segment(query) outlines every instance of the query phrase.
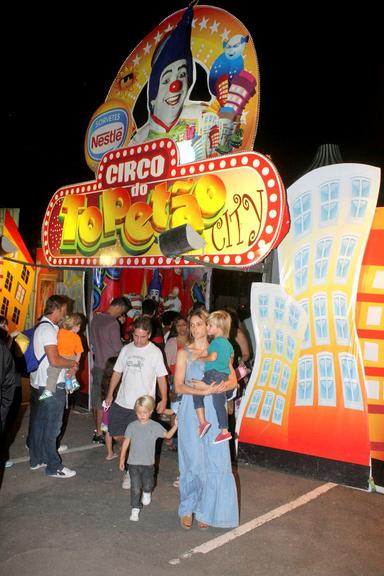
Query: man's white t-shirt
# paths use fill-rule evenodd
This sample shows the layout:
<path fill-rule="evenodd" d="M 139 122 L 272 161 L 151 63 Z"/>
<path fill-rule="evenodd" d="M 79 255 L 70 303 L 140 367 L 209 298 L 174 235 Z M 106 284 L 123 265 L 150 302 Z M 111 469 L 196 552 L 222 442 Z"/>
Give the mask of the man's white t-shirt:
<path fill-rule="evenodd" d="M 45 354 L 45 346 L 53 345 L 57 347 L 57 338 L 59 327 L 51 322 L 47 317 L 43 316 L 40 322 L 44 322 L 35 329 L 33 340 L 34 350 L 36 358 L 39 359 Z M 35 372 L 31 372 L 30 379 L 31 386 L 37 389 L 40 387 L 45 387 L 48 379 L 47 370 L 49 366 L 49 362 L 47 356 L 45 355 L 38 368 Z M 58 380 L 58 382 L 63 382 L 65 377 L 65 368 L 60 373 Z"/>
<path fill-rule="evenodd" d="M 114 367 L 114 371 L 122 374 L 122 379 L 116 399 L 116 403 L 125 408 L 133 409 L 135 403 L 138 398 L 144 395 L 149 395 L 155 398 L 157 377 L 167 376 L 168 372 L 165 366 L 162 353 L 151 341 L 145 347 L 138 347 L 132 342 L 122 348 Z"/>

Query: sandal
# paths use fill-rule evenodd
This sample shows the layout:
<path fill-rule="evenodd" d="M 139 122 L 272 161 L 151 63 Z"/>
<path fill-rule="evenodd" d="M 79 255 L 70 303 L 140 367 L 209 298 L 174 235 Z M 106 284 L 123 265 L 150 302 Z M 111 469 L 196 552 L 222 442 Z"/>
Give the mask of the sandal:
<path fill-rule="evenodd" d="M 118 457 L 118 454 L 115 454 L 114 452 L 114 454 L 110 456 L 106 456 L 105 459 L 109 461 L 114 459 Z"/>
<path fill-rule="evenodd" d="M 209 525 L 204 522 L 198 522 L 198 528 L 202 530 L 205 530 L 209 528 Z"/>
<path fill-rule="evenodd" d="M 192 515 L 189 516 L 188 515 L 180 517 L 180 523 L 182 527 L 183 528 L 187 530 L 191 529 L 193 520 Z"/>

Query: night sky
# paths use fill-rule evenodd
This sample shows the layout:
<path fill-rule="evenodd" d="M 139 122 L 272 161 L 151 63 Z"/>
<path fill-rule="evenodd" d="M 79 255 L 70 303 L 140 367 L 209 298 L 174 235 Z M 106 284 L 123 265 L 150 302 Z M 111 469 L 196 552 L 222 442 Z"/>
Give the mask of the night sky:
<path fill-rule="evenodd" d="M 20 230 L 30 251 L 38 244 L 44 212 L 51 197 L 59 186 L 93 179 L 93 175 L 85 163 L 83 145 L 87 125 L 94 111 L 104 100 L 121 65 L 140 40 L 170 14 L 186 6 L 183 2 L 168 1 L 155 8 L 149 7 L 134 17 L 127 1 L 122 8 L 118 3 L 96 13 L 86 2 L 81 2 L 81 12 L 67 3 L 57 4 L 52 12 L 33 6 L 22 13 L 18 3 L 8 8 L 3 20 L 10 28 L 11 40 L 3 57 L 4 68 L 3 93 L 5 100 L 5 160 L 2 169 L 5 180 L 0 205 L 21 208 Z M 361 9 L 341 15 L 333 13 L 334 3 L 318 3 L 302 10 L 288 3 L 283 10 L 275 2 L 262 9 L 255 4 L 250 13 L 249 2 L 221 1 L 213 4 L 234 14 L 248 29 L 253 39 L 259 63 L 261 84 L 260 115 L 254 150 L 271 156 L 287 187 L 305 172 L 312 161 L 319 145 L 326 143 L 338 143 L 344 162 L 361 162 L 384 168 L 384 79 L 383 55 L 379 15 L 365 3 Z M 384 205 L 383 184 L 379 204 Z"/>

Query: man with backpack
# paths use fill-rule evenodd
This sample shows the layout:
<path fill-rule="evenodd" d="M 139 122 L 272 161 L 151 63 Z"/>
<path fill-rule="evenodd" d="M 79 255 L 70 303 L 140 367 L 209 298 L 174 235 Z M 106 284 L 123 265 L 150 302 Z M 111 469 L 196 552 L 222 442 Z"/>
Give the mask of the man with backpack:
<path fill-rule="evenodd" d="M 78 362 L 59 356 L 57 348 L 57 336 L 59 328 L 58 324 L 66 316 L 68 299 L 60 295 L 52 295 L 47 300 L 42 318 L 34 331 L 33 340 L 34 354 L 40 362 L 36 371 L 30 373 L 32 395 L 31 400 L 30 427 L 29 439 L 30 465 L 31 470 L 45 468 L 48 476 L 59 478 L 69 478 L 76 475 L 75 471 L 63 466 L 62 462 L 57 450 L 57 438 L 60 433 L 64 412 L 66 395 L 64 382 L 66 373 L 72 376 L 78 369 Z M 62 369 L 58 381 L 56 392 L 42 403 L 37 401 L 40 395 L 44 392 L 47 381 L 47 370 L 49 365 Z"/>

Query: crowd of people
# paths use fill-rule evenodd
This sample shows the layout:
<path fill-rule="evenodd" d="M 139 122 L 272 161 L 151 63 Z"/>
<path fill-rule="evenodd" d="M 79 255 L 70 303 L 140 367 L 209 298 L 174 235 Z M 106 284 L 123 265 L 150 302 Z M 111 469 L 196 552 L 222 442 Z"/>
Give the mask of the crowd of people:
<path fill-rule="evenodd" d="M 200 530 L 210 526 L 228 528 L 238 525 L 237 489 L 232 471 L 230 440 L 234 446 L 234 427 L 230 424 L 233 413 L 232 401 L 241 391 L 236 373 L 240 364 L 249 360 L 251 355 L 249 340 L 234 310 L 220 310 L 210 314 L 201 303 L 192 309 L 187 318 L 178 312 L 166 312 L 161 320 L 156 317 L 157 305 L 153 300 L 144 301 L 141 315 L 136 317 L 128 332 L 123 328 L 131 305 L 125 295 L 113 299 L 105 312 L 94 314 L 90 324 L 90 342 L 93 360 L 90 400 L 95 426 L 92 441 L 106 445 L 106 460 L 119 459 L 119 467 L 123 474 L 122 488 L 131 490 L 131 521 L 138 521 L 142 506 L 149 505 L 154 484 L 155 441 L 160 437 L 178 452 L 179 476 L 177 482 L 180 497 L 179 512 L 181 528 L 191 529 L 194 517 Z M 68 313 L 68 298 L 54 294 L 48 300 L 33 337 L 34 353 L 40 361 L 37 371 L 30 373 L 30 417 L 27 441 L 31 471 L 43 468 L 48 476 L 54 478 L 72 478 L 77 472 L 64 465 L 58 448 L 67 397 L 79 387 L 76 377 L 83 348 L 78 334 L 81 324 L 81 315 Z M 10 426 L 8 414 L 14 401 L 19 402 L 14 393 L 17 388 L 17 373 L 12 352 L 13 338 L 8 335 L 4 319 L 0 318 L 1 343 L 1 433 L 4 439 Z"/>
<path fill-rule="evenodd" d="M 108 461 L 119 455 L 114 451 L 120 449 L 120 469 L 124 471 L 123 488 L 131 489 L 132 521 L 138 520 L 141 506 L 149 504 L 153 483 L 154 441 L 163 437 L 175 449 L 172 439 L 177 429 L 177 447 L 179 459 L 180 521 L 183 528 L 190 529 L 194 516 L 202 530 L 208 526 L 232 527 L 238 524 L 238 509 L 236 488 L 231 466 L 230 442 L 233 438 L 233 402 L 238 386 L 236 372 L 250 357 L 248 341 L 240 327 L 235 311 L 216 311 L 211 315 L 201 306 L 192 310 L 187 318 L 178 312 L 166 312 L 161 321 L 156 317 L 157 307 L 151 298 L 143 302 L 142 315 L 134 320 L 127 338 L 125 329 L 127 313 L 132 305 L 124 295 L 113 300 L 106 310 L 93 316 L 90 326 L 90 341 L 93 358 L 90 399 L 94 422 L 92 441 L 106 445 Z M 84 348 L 78 335 L 81 325 L 80 315 L 68 314 L 68 301 L 64 296 L 54 295 L 47 300 L 45 309 L 33 336 L 34 352 L 40 362 L 37 370 L 30 374 L 30 418 L 27 442 L 31 470 L 44 469 L 50 478 L 72 478 L 77 472 L 63 465 L 58 447 L 64 412 L 68 396 L 79 388 L 76 375 Z M 191 47 L 191 34 L 193 19 L 193 2 L 185 11 L 172 32 L 164 37 L 152 59 L 147 95 L 149 115 L 147 123 L 136 131 L 130 145 L 166 136 L 174 139 L 185 157 L 196 154 L 191 142 L 200 118 L 207 109 L 207 104 L 187 101 L 194 80 L 194 66 Z M 6 435 L 17 384 L 13 355 L 10 347 L 11 341 L 4 338 L 1 342 L 1 434 Z M 172 417 L 172 426 L 168 431 L 151 416 L 154 412 L 160 422 L 167 413 Z M 172 293 L 173 304 L 181 305 L 177 292 Z"/>

